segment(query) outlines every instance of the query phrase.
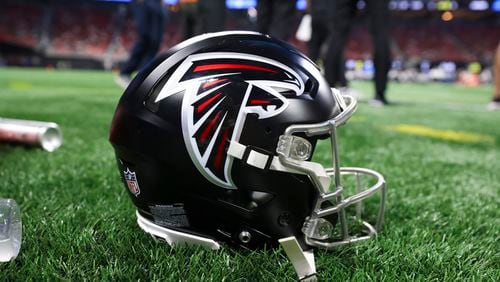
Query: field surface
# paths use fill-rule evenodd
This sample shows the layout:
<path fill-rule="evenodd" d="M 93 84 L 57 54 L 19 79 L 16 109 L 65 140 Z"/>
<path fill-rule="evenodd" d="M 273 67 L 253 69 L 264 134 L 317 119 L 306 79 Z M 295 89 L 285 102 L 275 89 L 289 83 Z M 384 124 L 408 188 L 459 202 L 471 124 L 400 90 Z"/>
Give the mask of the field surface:
<path fill-rule="evenodd" d="M 133 206 L 120 182 L 112 149 L 107 140 L 110 122 L 121 91 L 113 82 L 113 73 L 101 72 L 0 69 L 0 117 L 53 121 L 61 126 L 64 136 L 64 145 L 52 154 L 36 149 L 0 144 L 0 198 L 13 198 L 21 205 L 23 224 L 23 240 L 21 253 L 14 262 L 0 264 L 0 280 L 12 281 L 41 280 L 79 280 L 250 281 L 295 280 L 295 272 L 281 249 L 253 252 L 229 250 L 209 251 L 197 248 L 171 248 L 143 233 L 136 225 Z M 373 109 L 366 102 L 372 94 L 372 83 L 357 83 L 353 86 L 363 93 L 358 111 L 346 127 L 340 130 L 341 165 L 369 167 L 385 174 L 388 185 L 387 206 L 384 231 L 374 240 L 329 251 L 315 252 L 320 281 L 363 281 L 380 280 L 427 281 L 500 280 L 500 112 L 488 112 L 484 110 L 491 94 L 491 87 L 470 88 L 441 84 L 391 84 L 388 95 L 394 106 Z M 326 143 L 318 146 L 319 160 L 327 159 Z"/>

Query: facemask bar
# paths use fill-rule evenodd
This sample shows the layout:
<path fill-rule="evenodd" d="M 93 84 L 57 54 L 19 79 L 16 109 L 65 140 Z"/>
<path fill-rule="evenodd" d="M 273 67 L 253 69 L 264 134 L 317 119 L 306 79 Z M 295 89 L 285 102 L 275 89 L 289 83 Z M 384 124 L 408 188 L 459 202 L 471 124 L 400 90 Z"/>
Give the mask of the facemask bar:
<path fill-rule="evenodd" d="M 288 127 L 280 138 L 277 150 L 280 162 L 289 169 L 299 171 L 309 176 L 313 184 L 319 190 L 319 196 L 316 200 L 315 207 L 310 216 L 306 218 L 302 230 L 305 236 L 305 241 L 308 245 L 328 249 L 373 237 L 382 226 L 385 203 L 386 186 L 384 178 L 380 173 L 366 168 L 340 167 L 336 132 L 338 127 L 346 123 L 355 111 L 357 106 L 356 100 L 350 96 L 341 96 L 337 90 L 332 89 L 334 96 L 343 110 L 338 116 L 331 120 L 322 123 L 303 125 L 293 125 Z M 303 139 L 293 135 L 297 133 L 301 133 L 310 136 L 330 134 L 331 140 L 333 167 L 325 169 L 317 163 L 300 160 L 296 155 L 291 154 L 289 148 L 295 146 L 291 142 L 299 143 L 296 139 Z M 379 210 L 375 226 L 361 219 L 363 200 L 380 190 L 381 194 Z M 357 235 L 351 236 L 349 232 L 345 210 L 349 206 L 356 204 L 356 218 L 362 222 L 366 235 Z M 356 182 L 356 194 L 344 199 L 342 193 L 344 189 L 341 182 L 341 175 L 354 175 Z M 323 217 L 338 213 L 340 226 L 340 240 L 333 240 L 329 235 L 333 229 L 332 224 Z M 376 184 L 362 191 L 361 182 L 361 176 L 376 179 Z M 329 192 L 332 176 L 334 180 L 334 192 Z M 333 203 L 329 207 L 321 208 L 325 202 Z"/>

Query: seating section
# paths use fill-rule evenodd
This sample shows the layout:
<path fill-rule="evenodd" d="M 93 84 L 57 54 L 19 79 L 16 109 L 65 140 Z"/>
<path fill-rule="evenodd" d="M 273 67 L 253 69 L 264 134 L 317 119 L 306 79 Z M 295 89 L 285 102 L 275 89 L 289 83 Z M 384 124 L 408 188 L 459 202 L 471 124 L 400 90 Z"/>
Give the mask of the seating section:
<path fill-rule="evenodd" d="M 464 48 L 463 44 L 451 35 L 447 27 L 436 24 L 427 24 L 423 26 L 410 26 L 408 25 L 395 27 L 392 31 L 392 37 L 403 54 L 405 58 L 413 60 L 421 60 L 423 59 L 433 61 L 470 61 L 476 59 L 472 53 Z M 474 32 L 474 30 L 469 31 Z"/>
<path fill-rule="evenodd" d="M 370 34 L 367 28 L 363 27 L 354 27 L 351 32 L 347 45 L 344 52 L 345 57 L 349 59 L 364 59 L 371 58 L 372 54 L 372 39 Z"/>
<path fill-rule="evenodd" d="M 497 47 L 500 42 L 500 26 L 495 27 L 483 25 L 457 25 L 450 28 L 451 33 L 464 43 L 468 49 L 479 57 L 479 59 L 487 61 L 492 61 L 494 57 L 494 53 Z"/>
<path fill-rule="evenodd" d="M 64 7 L 57 7 L 53 13 L 53 17 L 51 35 L 51 46 L 54 52 L 63 55 L 74 54 L 96 56 L 102 56 L 108 48 L 112 38 L 114 27 L 112 23 L 113 15 L 113 10 L 107 9 L 97 9 L 91 6 L 80 6 L 72 5 Z"/>
<path fill-rule="evenodd" d="M 7 42 L 33 48 L 38 44 L 41 36 L 42 18 L 43 11 L 42 6 L 23 4 L 1 4 L 0 13 L 0 42 Z"/>
<path fill-rule="evenodd" d="M 117 45 L 114 51 L 114 55 L 118 57 L 124 57 L 128 53 L 135 41 L 137 37 L 137 31 L 135 23 L 131 17 L 127 17 L 124 22 L 123 26 L 119 32 L 117 41 Z"/>

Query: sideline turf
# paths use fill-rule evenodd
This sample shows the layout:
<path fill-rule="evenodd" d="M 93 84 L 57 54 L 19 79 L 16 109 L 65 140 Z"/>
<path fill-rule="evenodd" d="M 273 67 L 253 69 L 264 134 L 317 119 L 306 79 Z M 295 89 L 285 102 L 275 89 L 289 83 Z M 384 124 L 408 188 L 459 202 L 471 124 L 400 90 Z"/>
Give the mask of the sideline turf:
<path fill-rule="evenodd" d="M 27 148 L 0 145 L 0 197 L 13 198 L 21 205 L 23 220 L 23 243 L 20 255 L 14 262 L 0 264 L 0 280 L 119 280 L 248 281 L 295 280 L 295 273 L 281 251 L 244 252 L 225 249 L 216 252 L 193 248 L 169 248 L 166 244 L 153 240 L 136 226 L 133 206 L 119 180 L 111 147 L 107 141 L 110 120 L 121 92 L 113 83 L 113 74 L 105 72 L 0 69 L 0 117 L 54 121 L 60 124 L 64 135 L 64 145 L 53 154 Z M 484 112 L 484 107 L 490 97 L 491 87 L 469 88 L 443 84 L 391 84 L 388 98 L 398 104 L 387 108 L 371 108 L 365 102 L 372 90 L 371 83 L 354 83 L 355 88 L 364 91 L 358 112 L 348 126 L 341 130 L 341 163 L 346 166 L 362 166 L 376 169 L 384 174 L 389 185 L 385 228 L 378 239 L 329 252 L 317 251 L 317 267 L 321 281 L 411 280 L 424 281 L 500 280 L 500 216 L 499 212 L 500 170 L 500 112 Z M 391 131 L 388 127 L 401 124 L 423 126 L 438 130 L 453 130 L 490 136 L 493 140 L 482 142 L 463 142 Z M 327 143 L 320 143 L 318 159 L 325 161 Z"/>

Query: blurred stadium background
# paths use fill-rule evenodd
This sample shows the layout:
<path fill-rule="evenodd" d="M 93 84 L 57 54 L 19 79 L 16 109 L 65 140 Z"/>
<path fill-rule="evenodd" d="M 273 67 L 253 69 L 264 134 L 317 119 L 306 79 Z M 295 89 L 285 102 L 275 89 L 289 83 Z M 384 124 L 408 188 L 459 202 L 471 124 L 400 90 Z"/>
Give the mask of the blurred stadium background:
<path fill-rule="evenodd" d="M 0 65 L 35 66 L 54 68 L 79 68 L 112 69 L 125 59 L 135 40 L 136 33 L 129 0 L 76 0 L 72 1 L 56 0 L 51 1 L 3 0 L 0 12 Z M 392 80 L 409 81 L 459 81 L 468 84 L 490 83 L 492 78 L 491 67 L 495 49 L 500 38 L 500 0 L 391 0 L 388 5 L 392 11 L 391 48 L 393 61 L 390 76 Z M 358 17 L 345 52 L 348 79 L 370 79 L 373 74 L 373 63 L 371 59 L 372 44 L 365 17 Z M 226 0 L 226 29 L 254 30 L 256 14 L 255 0 Z M 161 51 L 181 41 L 180 13 L 177 0 L 165 0 L 166 7 L 170 12 L 165 27 Z M 295 25 L 298 25 L 307 4 L 305 0 L 298 0 Z M 307 45 L 292 37 L 288 40 L 307 54 Z M 359 14 L 363 15 L 365 6 L 364 1 L 358 1 Z"/>
<path fill-rule="evenodd" d="M 500 40 L 500 0 L 391 0 L 392 21 L 391 42 L 393 65 L 390 75 L 394 82 L 389 83 L 388 97 L 395 105 L 382 108 L 369 107 L 365 101 L 372 95 L 371 77 L 373 73 L 371 42 L 366 17 L 358 17 L 345 52 L 348 76 L 356 80 L 351 85 L 363 94 L 358 111 L 346 127 L 341 128 L 341 160 L 343 165 L 368 167 L 382 172 L 388 181 L 388 199 L 384 230 L 377 239 L 328 252 L 317 251 L 317 263 L 320 281 L 499 281 L 500 187 L 500 112 L 486 112 L 486 105 L 492 97 L 492 67 L 495 48 Z M 0 264 L 0 281 L 118 280 L 203 281 L 294 281 L 296 277 L 292 267 L 280 250 L 248 252 L 226 248 L 216 252 L 193 248 L 169 248 L 162 242 L 154 241 L 136 226 L 133 206 L 119 178 L 112 149 L 107 140 L 111 119 L 122 90 L 113 81 L 119 63 L 125 60 L 136 36 L 130 2 L 117 0 L 102 1 L 82 0 L 0 0 L 0 117 L 58 122 L 64 134 L 64 143 L 59 150 L 51 154 L 21 146 L 0 143 L 0 198 L 13 198 L 20 204 L 23 220 L 23 242 L 19 257 L 10 263 Z M 227 0 L 226 29 L 255 29 L 255 0 Z M 166 1 L 169 17 L 164 30 L 163 51 L 181 40 L 181 16 L 176 1 Z M 296 26 L 304 13 L 305 1 L 297 1 Z M 290 42 L 307 53 L 307 44 L 290 37 Z M 318 155 L 328 154 L 328 143 L 318 145 Z M 359 1 L 359 13 L 364 14 L 363 1 Z"/>

